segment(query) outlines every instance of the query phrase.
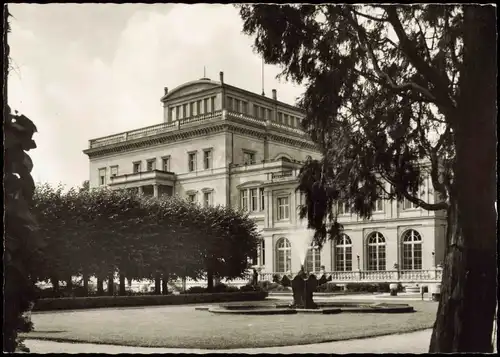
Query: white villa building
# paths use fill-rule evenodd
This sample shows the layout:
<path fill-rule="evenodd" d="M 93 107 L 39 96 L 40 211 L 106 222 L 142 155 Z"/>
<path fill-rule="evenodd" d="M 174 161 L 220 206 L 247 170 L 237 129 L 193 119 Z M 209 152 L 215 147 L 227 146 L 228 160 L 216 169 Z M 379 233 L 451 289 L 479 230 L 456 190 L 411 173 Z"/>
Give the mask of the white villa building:
<path fill-rule="evenodd" d="M 90 140 L 88 148 L 83 151 L 90 159 L 90 187 L 107 186 L 118 189 L 131 189 L 151 195 L 177 195 L 204 205 L 220 204 L 248 210 L 260 228 L 263 239 L 256 264 L 262 267 L 261 278 L 269 280 L 272 274 L 299 271 L 301 264 L 298 252 L 293 248 L 300 236 L 312 238 L 313 233 L 298 216 L 298 207 L 303 201 L 302 195 L 296 191 L 298 171 L 307 156 L 320 157 L 319 152 L 298 125 L 304 113 L 298 108 L 279 101 L 274 89 L 271 98 L 225 84 L 222 71 L 219 82 L 204 78 L 183 84 L 170 91 L 166 88 L 161 100 L 164 108 L 163 122 L 156 125 Z M 344 225 L 345 235 L 338 241 L 326 243 L 321 251 L 311 246 L 307 255 L 307 271 L 330 271 L 335 280 L 342 281 L 376 280 L 423 281 L 440 279 L 440 270 L 434 267 L 443 260 L 446 221 L 444 212 L 430 212 L 413 206 L 410 202 L 379 201 L 371 220 L 363 220 L 340 207 L 339 221 Z M 423 199 L 432 203 L 434 195 L 429 181 L 422 188 Z"/>

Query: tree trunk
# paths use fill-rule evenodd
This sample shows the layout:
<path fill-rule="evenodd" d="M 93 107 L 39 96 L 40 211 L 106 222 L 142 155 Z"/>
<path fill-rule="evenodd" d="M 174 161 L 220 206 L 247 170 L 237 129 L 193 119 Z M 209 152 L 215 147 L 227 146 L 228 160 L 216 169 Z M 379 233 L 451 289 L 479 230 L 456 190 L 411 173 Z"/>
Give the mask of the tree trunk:
<path fill-rule="evenodd" d="M 207 269 L 207 291 L 209 292 L 213 292 L 214 284 L 214 280 L 213 282 L 214 275 L 211 269 Z"/>
<path fill-rule="evenodd" d="M 97 280 L 97 295 L 99 296 L 103 296 L 104 294 L 103 279 L 100 277 L 98 277 Z"/>
<path fill-rule="evenodd" d="M 488 353 L 493 352 L 492 339 L 492 330 L 496 304 L 497 265 L 496 256 L 496 221 L 497 217 L 494 206 L 496 199 L 496 76 L 496 25 L 495 8 L 491 6 L 468 6 L 464 7 L 464 61 L 461 73 L 460 94 L 456 116 L 453 123 L 456 147 L 457 163 L 455 174 L 457 205 L 453 210 L 449 230 L 451 239 L 447 251 L 444 269 L 440 303 L 430 345 L 430 352 L 447 353 L 467 352 Z M 461 229 L 457 229 L 459 221 Z"/>
<path fill-rule="evenodd" d="M 82 276 L 83 282 L 83 286 L 85 294 L 85 296 L 89 296 L 89 275 L 85 272 L 83 272 Z"/>
<path fill-rule="evenodd" d="M 113 296 L 114 294 L 114 276 L 112 273 L 108 278 L 108 294 L 109 296 Z"/>
<path fill-rule="evenodd" d="M 165 274 L 162 280 L 162 295 L 168 295 L 168 279 Z"/>
<path fill-rule="evenodd" d="M 155 276 L 155 293 L 156 295 L 160 295 L 161 293 L 161 274 L 157 273 Z"/>
<path fill-rule="evenodd" d="M 71 293 L 73 289 L 73 285 L 72 278 L 70 275 L 66 280 L 66 289 L 68 293 Z"/>
<path fill-rule="evenodd" d="M 126 279 L 124 274 L 122 273 L 120 273 L 119 278 L 119 295 L 121 296 L 125 296 L 126 294 L 126 288 L 125 283 L 126 285 Z"/>
<path fill-rule="evenodd" d="M 53 288 L 53 292 L 54 294 L 58 294 L 60 292 L 60 288 L 59 281 L 58 277 L 53 276 L 53 277 L 50 278 Z"/>

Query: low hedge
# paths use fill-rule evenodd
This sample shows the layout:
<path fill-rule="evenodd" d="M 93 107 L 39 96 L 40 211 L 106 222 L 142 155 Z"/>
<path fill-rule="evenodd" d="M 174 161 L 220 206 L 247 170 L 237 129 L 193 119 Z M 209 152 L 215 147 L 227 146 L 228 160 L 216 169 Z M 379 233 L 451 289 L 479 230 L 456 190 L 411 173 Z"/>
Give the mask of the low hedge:
<path fill-rule="evenodd" d="M 348 291 L 359 292 L 375 292 L 386 293 L 390 292 L 390 284 L 388 283 L 347 283 L 346 287 Z M 399 282 L 397 292 L 401 292 L 404 290 L 402 285 Z"/>
<path fill-rule="evenodd" d="M 227 302 L 234 301 L 250 301 L 263 300 L 268 296 L 268 292 L 258 291 L 249 291 L 247 292 L 213 293 L 193 294 L 167 295 L 118 296 L 81 297 L 69 298 L 50 298 L 37 300 L 33 309 L 35 311 L 68 310 L 119 307 L 166 305 L 192 304 L 199 303 Z"/>

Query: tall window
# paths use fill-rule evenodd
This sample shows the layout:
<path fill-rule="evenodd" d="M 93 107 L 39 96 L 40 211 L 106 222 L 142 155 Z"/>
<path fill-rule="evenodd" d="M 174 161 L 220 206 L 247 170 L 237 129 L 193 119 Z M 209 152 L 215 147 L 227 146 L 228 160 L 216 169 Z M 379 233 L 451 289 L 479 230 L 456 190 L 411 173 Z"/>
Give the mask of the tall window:
<path fill-rule="evenodd" d="M 170 107 L 170 118 L 169 118 L 170 120 L 168 121 L 173 121 L 177 119 L 179 119 L 175 117 L 175 109 L 174 107 Z"/>
<path fill-rule="evenodd" d="M 278 216 L 278 220 L 284 220 L 289 219 L 289 198 L 287 197 L 278 197 L 277 200 Z"/>
<path fill-rule="evenodd" d="M 194 107 L 195 109 L 195 102 L 191 102 L 190 105 L 190 116 L 194 116 L 195 111 Z"/>
<path fill-rule="evenodd" d="M 156 169 L 156 159 L 151 159 L 147 161 L 147 171 L 152 171 Z"/>
<path fill-rule="evenodd" d="M 306 257 L 306 263 L 305 267 L 307 272 L 317 272 L 319 271 L 321 266 L 320 257 L 320 250 L 319 248 L 315 246 L 311 246 L 308 250 Z"/>
<path fill-rule="evenodd" d="M 240 192 L 240 206 L 242 210 L 247 211 L 248 209 L 248 190 L 243 190 L 241 191 Z"/>
<path fill-rule="evenodd" d="M 403 259 L 402 270 L 422 270 L 422 239 L 420 235 L 417 231 L 410 229 L 405 232 L 402 237 L 402 251 Z"/>
<path fill-rule="evenodd" d="M 252 188 L 254 189 L 250 189 L 250 210 L 253 211 L 258 211 L 258 189 L 256 188 Z"/>
<path fill-rule="evenodd" d="M 261 255 L 261 265 L 264 266 L 265 264 L 265 240 L 263 239 L 260 244 L 261 252 L 260 257 Z"/>
<path fill-rule="evenodd" d="M 215 98 L 217 97 L 211 97 L 211 112 L 215 112 Z"/>
<path fill-rule="evenodd" d="M 189 172 L 192 172 L 196 170 L 196 153 L 188 153 L 188 168 Z"/>
<path fill-rule="evenodd" d="M 205 99 L 204 100 L 204 111 L 205 115 L 207 113 L 209 113 L 209 109 L 208 107 L 209 103 L 209 99 L 207 98 Z"/>
<path fill-rule="evenodd" d="M 99 170 L 99 185 L 101 186 L 106 184 L 106 169 L 104 168 L 100 169 Z"/>
<path fill-rule="evenodd" d="M 348 202 L 340 201 L 338 201 L 337 204 L 337 211 L 338 215 L 346 215 L 350 214 L 350 207 Z"/>
<path fill-rule="evenodd" d="M 259 106 L 255 105 L 253 105 L 253 115 L 255 118 L 259 118 Z"/>
<path fill-rule="evenodd" d="M 188 106 L 187 104 L 183 104 L 182 109 L 183 107 L 183 118 L 187 118 L 188 116 Z"/>
<path fill-rule="evenodd" d="M 259 189 L 260 193 L 260 209 L 262 212 L 265 208 L 265 195 L 264 188 L 261 188 Z"/>
<path fill-rule="evenodd" d="M 196 109 L 196 114 L 199 115 L 202 113 L 201 108 L 202 101 L 200 100 L 198 100 L 196 105 L 197 111 Z"/>
<path fill-rule="evenodd" d="M 266 108 L 260 107 L 260 118 L 264 120 L 266 119 Z"/>
<path fill-rule="evenodd" d="M 162 170 L 168 172 L 170 171 L 170 157 L 166 157 L 162 158 Z"/>
<path fill-rule="evenodd" d="M 289 116 L 286 114 L 284 114 L 284 119 L 283 124 L 288 125 L 289 121 Z"/>
<path fill-rule="evenodd" d="M 118 174 L 118 165 L 114 165 L 116 166 L 111 166 L 110 169 L 110 176 L 112 177 L 116 177 Z"/>
<path fill-rule="evenodd" d="M 374 232 L 369 235 L 367 242 L 368 264 L 368 270 L 373 270 L 377 271 L 386 269 L 386 244 L 384 236 L 378 232 Z"/>
<path fill-rule="evenodd" d="M 212 206 L 213 202 L 213 196 L 212 192 L 204 192 L 204 207 L 207 207 Z"/>
<path fill-rule="evenodd" d="M 197 202 L 196 201 L 196 194 L 194 193 L 190 193 L 190 195 L 189 193 L 187 197 L 188 201 L 188 202 L 193 203 Z"/>
<path fill-rule="evenodd" d="M 334 243 L 335 271 L 352 271 L 352 242 L 349 236 L 343 234 L 334 241 Z"/>
<path fill-rule="evenodd" d="M 244 152 L 243 154 L 244 164 L 247 165 L 254 164 L 255 162 L 255 153 L 251 152 Z"/>
<path fill-rule="evenodd" d="M 284 238 L 280 238 L 276 244 L 276 271 L 280 273 L 284 273 L 291 270 L 291 245 L 288 239 Z"/>
<path fill-rule="evenodd" d="M 133 165 L 133 173 L 137 173 L 141 172 L 141 162 L 134 162 Z"/>
<path fill-rule="evenodd" d="M 272 110 L 268 109 L 267 110 L 267 114 L 266 119 L 271 120 L 272 118 Z"/>
<path fill-rule="evenodd" d="M 277 122 L 280 123 L 284 122 L 283 121 L 283 113 L 279 112 L 278 113 L 277 118 Z"/>
<path fill-rule="evenodd" d="M 246 102 L 242 102 L 242 110 L 241 110 L 243 114 L 248 114 L 248 103 Z"/>
<path fill-rule="evenodd" d="M 180 106 L 176 106 L 175 111 L 176 109 L 176 118 L 177 120 L 181 118 L 180 115 Z"/>
<path fill-rule="evenodd" d="M 410 201 L 405 198 L 403 200 L 403 210 L 416 209 L 417 207 L 414 203 Z"/>
<path fill-rule="evenodd" d="M 212 150 L 204 150 L 204 169 L 211 169 L 212 167 Z"/>
<path fill-rule="evenodd" d="M 377 188 L 377 193 L 380 198 L 377 199 L 375 203 L 375 211 L 383 211 L 384 209 L 383 205 L 384 201 L 383 196 L 384 198 L 384 193 L 382 189 L 381 188 Z"/>
<path fill-rule="evenodd" d="M 229 96 L 227 98 L 227 108 L 230 108 L 228 109 L 233 110 L 233 98 Z"/>

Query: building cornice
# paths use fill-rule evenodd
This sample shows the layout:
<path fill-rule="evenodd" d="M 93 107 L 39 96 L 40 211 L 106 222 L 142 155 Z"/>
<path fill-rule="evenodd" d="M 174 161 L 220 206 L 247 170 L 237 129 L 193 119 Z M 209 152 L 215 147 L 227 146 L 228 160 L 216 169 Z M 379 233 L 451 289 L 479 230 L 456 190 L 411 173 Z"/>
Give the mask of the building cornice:
<path fill-rule="evenodd" d="M 270 129 L 265 126 L 252 125 L 249 123 L 242 124 L 228 120 L 209 123 L 204 123 L 196 127 L 190 127 L 176 131 L 171 131 L 133 140 L 125 141 L 99 147 L 87 149 L 83 151 L 90 159 L 119 153 L 123 153 L 169 143 L 202 137 L 218 133 L 226 132 L 251 136 L 262 140 L 266 137 L 274 142 L 301 148 L 313 151 L 317 151 L 315 144 L 290 133 L 280 133 L 273 128 Z"/>

